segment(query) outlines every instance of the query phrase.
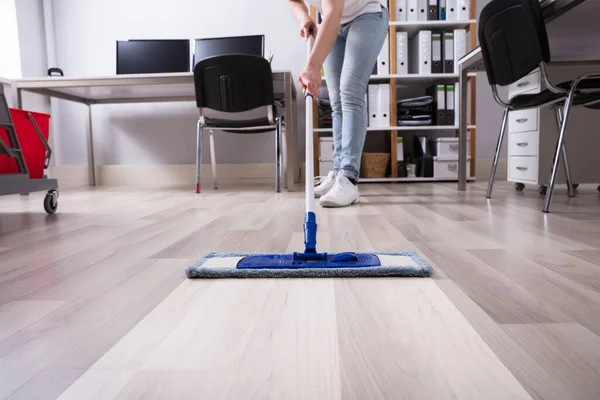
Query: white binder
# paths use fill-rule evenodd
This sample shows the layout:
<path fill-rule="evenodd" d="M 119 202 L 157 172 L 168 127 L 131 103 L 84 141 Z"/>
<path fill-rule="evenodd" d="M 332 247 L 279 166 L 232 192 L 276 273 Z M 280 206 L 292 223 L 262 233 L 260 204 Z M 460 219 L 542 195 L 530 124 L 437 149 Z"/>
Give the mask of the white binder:
<path fill-rule="evenodd" d="M 433 73 L 443 73 L 442 54 L 442 33 L 437 33 L 437 32 L 432 34 L 432 54 L 431 52 L 432 64 L 431 68 Z"/>
<path fill-rule="evenodd" d="M 444 40 L 444 60 L 443 73 L 454 73 L 455 69 L 454 48 L 454 32 L 446 32 L 443 34 Z"/>
<path fill-rule="evenodd" d="M 395 16 L 396 21 L 406 21 L 407 19 L 407 0 L 396 0 L 396 5 Z"/>
<path fill-rule="evenodd" d="M 411 73 L 420 74 L 432 74 L 431 63 L 431 50 L 432 32 L 423 30 L 417 33 L 413 39 L 411 39 L 411 55 L 410 59 L 411 65 Z"/>
<path fill-rule="evenodd" d="M 379 106 L 378 122 L 377 127 L 390 127 L 390 84 L 378 84 L 379 100 L 378 108 Z"/>
<path fill-rule="evenodd" d="M 368 121 L 368 127 L 377 127 L 380 119 L 379 114 L 379 92 L 378 85 L 374 84 L 369 84 L 367 89 L 368 109 L 369 116 Z"/>
<path fill-rule="evenodd" d="M 427 21 L 428 19 L 428 0 L 418 0 L 418 20 L 421 21 Z"/>
<path fill-rule="evenodd" d="M 455 115 L 454 126 L 458 127 L 459 125 L 459 121 L 460 117 L 459 112 L 460 103 L 459 98 L 459 85 L 460 84 L 456 83 L 454 89 L 454 101 Z"/>
<path fill-rule="evenodd" d="M 457 14 L 458 21 L 468 21 L 470 18 L 470 1 L 468 0 L 458 0 L 458 16 Z"/>
<path fill-rule="evenodd" d="M 437 95 L 436 98 L 436 109 L 437 107 L 436 124 L 439 125 L 447 125 L 446 116 L 446 93 L 444 85 L 435 85 L 435 91 Z"/>
<path fill-rule="evenodd" d="M 386 37 L 379 55 L 377 59 L 377 75 L 390 75 L 389 62 L 389 33 Z"/>
<path fill-rule="evenodd" d="M 446 0 L 446 19 L 449 21 L 457 21 L 458 19 L 458 0 Z"/>
<path fill-rule="evenodd" d="M 407 21 L 418 21 L 419 0 L 407 0 Z"/>
<path fill-rule="evenodd" d="M 397 67 L 396 73 L 400 75 L 408 74 L 409 53 L 408 50 L 408 32 L 397 32 L 396 35 Z"/>
<path fill-rule="evenodd" d="M 467 34 L 465 29 L 455 29 L 454 32 L 454 58 L 453 56 L 455 66 L 458 65 L 458 61 L 464 56 L 468 53 Z"/>

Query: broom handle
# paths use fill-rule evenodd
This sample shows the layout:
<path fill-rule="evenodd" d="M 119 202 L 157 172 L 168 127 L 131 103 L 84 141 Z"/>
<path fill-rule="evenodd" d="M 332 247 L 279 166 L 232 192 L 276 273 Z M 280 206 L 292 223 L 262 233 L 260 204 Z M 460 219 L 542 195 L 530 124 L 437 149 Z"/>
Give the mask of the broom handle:
<path fill-rule="evenodd" d="M 306 106 L 305 155 L 305 183 L 306 205 L 306 213 L 314 213 L 314 162 L 313 127 L 313 97 L 306 92 L 305 96 Z M 314 40 L 313 32 L 310 30 L 307 42 L 307 61 L 310 56 Z"/>

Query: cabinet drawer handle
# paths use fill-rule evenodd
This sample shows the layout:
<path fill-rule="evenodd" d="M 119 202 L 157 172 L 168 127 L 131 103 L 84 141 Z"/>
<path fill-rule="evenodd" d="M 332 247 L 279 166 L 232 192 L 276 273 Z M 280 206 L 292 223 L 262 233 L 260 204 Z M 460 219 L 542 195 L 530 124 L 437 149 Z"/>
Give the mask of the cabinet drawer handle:
<path fill-rule="evenodd" d="M 457 171 L 458 166 L 456 165 L 458 164 L 449 164 L 447 167 L 448 171 Z"/>
<path fill-rule="evenodd" d="M 526 86 L 531 82 L 527 81 L 523 81 L 525 82 L 522 82 L 516 85 L 519 87 L 523 87 Z"/>
<path fill-rule="evenodd" d="M 458 149 L 458 145 L 454 144 L 456 145 L 449 145 L 449 150 L 452 151 L 457 151 Z"/>
<path fill-rule="evenodd" d="M 524 123 L 524 122 L 528 121 L 528 118 L 518 118 L 520 119 L 516 119 L 516 122 L 520 123 Z"/>
<path fill-rule="evenodd" d="M 528 145 L 528 142 L 520 142 L 516 144 L 518 145 L 516 146 L 523 147 L 524 147 Z"/>
<path fill-rule="evenodd" d="M 520 171 L 524 171 L 528 170 L 528 167 L 519 166 L 515 168 Z"/>

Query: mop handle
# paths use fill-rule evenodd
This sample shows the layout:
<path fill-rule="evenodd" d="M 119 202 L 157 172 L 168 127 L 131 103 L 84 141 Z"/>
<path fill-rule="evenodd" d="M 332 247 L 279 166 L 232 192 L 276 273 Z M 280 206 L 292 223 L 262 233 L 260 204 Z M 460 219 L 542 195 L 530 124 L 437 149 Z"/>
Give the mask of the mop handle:
<path fill-rule="evenodd" d="M 313 97 L 307 92 L 305 93 L 306 109 L 305 152 L 305 177 L 306 213 L 314 213 L 314 163 L 313 130 Z M 307 41 L 307 60 L 309 59 L 314 41 L 314 37 L 311 29 Z"/>

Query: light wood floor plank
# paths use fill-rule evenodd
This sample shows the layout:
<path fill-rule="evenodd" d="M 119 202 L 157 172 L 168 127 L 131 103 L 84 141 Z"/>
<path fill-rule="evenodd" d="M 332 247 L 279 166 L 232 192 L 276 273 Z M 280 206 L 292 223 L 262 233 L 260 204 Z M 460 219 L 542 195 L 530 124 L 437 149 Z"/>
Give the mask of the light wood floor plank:
<path fill-rule="evenodd" d="M 600 199 L 594 187 L 581 186 L 577 198 L 569 200 L 563 187 L 555 194 L 552 214 L 541 214 L 543 200 L 532 186 L 517 194 L 510 184 L 498 182 L 492 200 L 485 200 L 486 182 L 470 183 L 467 191 L 457 193 L 455 184 L 360 184 L 361 204 L 341 209 L 316 208 L 319 251 L 393 251 L 416 250 L 435 267 L 432 279 L 332 279 L 221 281 L 186 280 L 183 270 L 208 251 L 245 251 L 290 252 L 303 250 L 304 193 L 274 193 L 272 186 L 243 181 L 196 195 L 188 188 L 141 189 L 101 187 L 62 191 L 58 214 L 47 217 L 42 208 L 43 193 L 0 197 L 0 399 L 199 399 L 285 399 L 526 398 L 558 400 L 587 399 L 600 392 L 600 374 L 598 348 L 600 289 Z"/>
<path fill-rule="evenodd" d="M 539 303 L 547 305 L 572 319 L 574 321 L 579 322 L 595 333 L 600 334 L 600 294 L 586 289 L 575 282 L 542 267 L 521 257 L 516 256 L 505 250 L 472 250 L 471 253 L 509 279 L 516 282 L 535 297 Z"/>
<path fill-rule="evenodd" d="M 421 399 L 425 398 L 446 399 L 484 398 L 491 399 L 529 399 L 530 397 L 435 284 L 433 280 L 408 279 L 395 282 L 391 280 L 336 280 L 336 298 L 338 306 L 340 360 L 344 399 L 384 398 Z"/>
<path fill-rule="evenodd" d="M 507 325 L 503 327 L 514 340 L 521 344 L 525 351 L 538 361 L 556 382 L 565 387 L 570 392 L 568 399 L 579 400 L 592 400 L 598 398 L 600 386 L 600 338 L 577 324 L 535 324 L 533 325 Z"/>

